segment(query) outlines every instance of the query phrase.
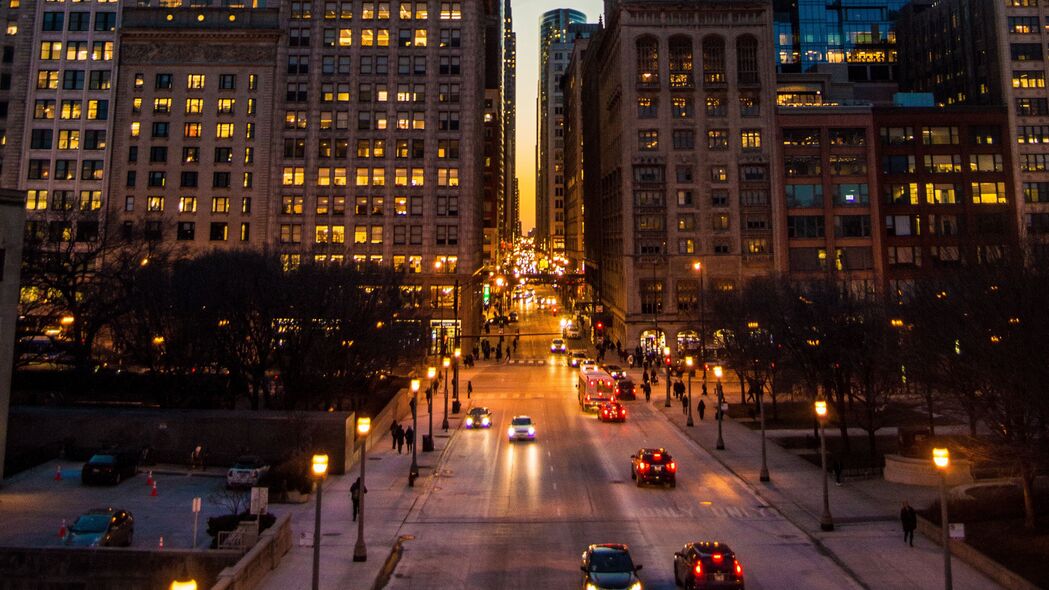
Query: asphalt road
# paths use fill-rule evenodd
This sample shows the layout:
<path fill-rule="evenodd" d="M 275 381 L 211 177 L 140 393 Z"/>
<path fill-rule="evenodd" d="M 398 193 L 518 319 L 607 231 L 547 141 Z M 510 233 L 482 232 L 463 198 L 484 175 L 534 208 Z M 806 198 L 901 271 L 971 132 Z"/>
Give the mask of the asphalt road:
<path fill-rule="evenodd" d="M 388 588 L 567 588 L 580 586 L 580 556 L 589 543 L 613 542 L 629 544 L 646 588 L 673 588 L 672 554 L 690 540 L 718 540 L 730 544 L 744 567 L 747 588 L 839 589 L 857 587 L 846 574 L 816 548 L 804 534 L 763 503 L 712 458 L 641 401 L 627 403 L 629 414 L 626 424 L 604 424 L 578 409 L 574 385 L 576 370 L 556 364 L 529 366 L 483 363 L 474 379 L 473 405 L 488 405 L 495 413 L 491 431 L 458 431 L 442 457 L 437 484 L 416 503 L 401 531 L 413 535 Z M 641 446 L 665 446 L 679 464 L 677 488 L 637 487 L 630 478 L 629 457 Z M 556 316 L 530 314 L 519 324 L 523 335 L 518 357 L 548 358 L 549 333 L 558 331 Z M 505 432 L 512 415 L 530 414 L 537 423 L 537 441 L 509 443 Z"/>

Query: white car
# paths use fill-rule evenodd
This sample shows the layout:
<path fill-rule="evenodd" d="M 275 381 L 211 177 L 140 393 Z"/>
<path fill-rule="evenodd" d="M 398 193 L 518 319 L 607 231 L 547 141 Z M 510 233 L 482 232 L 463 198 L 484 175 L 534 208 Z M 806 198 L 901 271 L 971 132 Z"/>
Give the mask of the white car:
<path fill-rule="evenodd" d="M 260 479 L 268 473 L 270 466 L 263 461 L 260 457 L 254 456 L 242 456 L 236 460 L 235 464 L 228 470 L 226 478 L 227 488 L 248 487 L 254 487 L 260 483 Z"/>
<path fill-rule="evenodd" d="M 534 441 L 536 433 L 535 424 L 530 416 L 520 415 L 512 418 L 511 423 L 507 431 L 510 442 L 517 440 L 529 440 Z"/>
<path fill-rule="evenodd" d="M 582 330 L 577 324 L 573 323 L 569 323 L 564 330 L 564 335 L 566 338 L 573 339 L 582 338 Z"/>
<path fill-rule="evenodd" d="M 598 370 L 598 365 L 596 361 L 592 359 L 586 359 L 580 362 L 579 368 L 581 372 L 589 372 Z"/>
<path fill-rule="evenodd" d="M 564 340 L 560 338 L 556 338 L 551 341 L 550 349 L 551 353 L 565 353 L 566 347 Z"/>

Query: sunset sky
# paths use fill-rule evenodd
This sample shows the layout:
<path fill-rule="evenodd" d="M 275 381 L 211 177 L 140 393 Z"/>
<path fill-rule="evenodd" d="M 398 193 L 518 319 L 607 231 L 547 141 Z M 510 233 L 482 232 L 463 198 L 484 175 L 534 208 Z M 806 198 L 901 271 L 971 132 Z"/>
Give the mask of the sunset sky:
<path fill-rule="evenodd" d="M 570 8 L 579 10 L 586 14 L 588 22 L 596 22 L 603 9 L 603 0 L 514 0 L 513 5 L 514 28 L 517 35 L 517 78 L 516 101 L 517 114 L 516 147 L 517 151 L 516 162 L 520 193 L 520 211 L 522 230 L 527 233 L 535 225 L 535 152 L 537 128 L 536 103 L 538 88 L 539 50 L 539 24 L 541 16 L 546 11 L 559 8 Z"/>

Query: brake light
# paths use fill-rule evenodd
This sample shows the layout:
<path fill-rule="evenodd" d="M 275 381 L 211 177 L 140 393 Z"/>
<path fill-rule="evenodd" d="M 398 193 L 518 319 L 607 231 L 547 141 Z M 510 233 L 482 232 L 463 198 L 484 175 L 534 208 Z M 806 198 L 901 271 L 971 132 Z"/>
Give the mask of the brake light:
<path fill-rule="evenodd" d="M 702 576 L 703 572 L 702 565 L 700 561 L 697 561 L 694 568 L 694 571 L 697 576 Z"/>
<path fill-rule="evenodd" d="M 738 561 L 734 560 L 734 567 L 737 578 L 741 578 L 743 574 L 742 566 L 741 565 Z"/>
<path fill-rule="evenodd" d="M 639 463 L 638 468 L 639 471 L 646 471 L 648 468 L 648 464 L 643 461 Z"/>
<path fill-rule="evenodd" d="M 661 453 L 657 453 L 653 454 L 653 461 L 660 461 L 661 459 Z"/>
<path fill-rule="evenodd" d="M 724 556 L 720 553 L 714 553 L 712 556 L 713 561 L 718 562 L 722 561 Z"/>
<path fill-rule="evenodd" d="M 668 465 L 668 470 L 671 472 L 676 472 L 676 463 L 672 461 Z"/>

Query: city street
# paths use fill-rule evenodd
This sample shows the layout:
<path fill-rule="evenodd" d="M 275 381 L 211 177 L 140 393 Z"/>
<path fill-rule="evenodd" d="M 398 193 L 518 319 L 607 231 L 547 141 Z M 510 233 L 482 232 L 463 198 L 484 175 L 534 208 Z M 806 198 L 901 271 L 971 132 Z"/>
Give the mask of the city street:
<path fill-rule="evenodd" d="M 647 588 L 673 588 L 672 564 L 673 553 L 689 540 L 718 540 L 729 543 L 739 556 L 750 588 L 850 588 L 855 584 L 800 531 L 755 497 L 747 488 L 643 401 L 627 402 L 630 414 L 626 424 L 605 424 L 579 410 L 573 385 L 578 370 L 562 366 L 558 363 L 535 366 L 480 364 L 473 377 L 473 404 L 489 406 L 494 412 L 494 428 L 486 431 L 460 430 L 451 441 L 433 487 L 413 508 L 400 532 L 416 537 L 406 548 L 390 588 L 565 588 L 579 583 L 579 557 L 589 543 L 620 542 L 629 544 Z M 630 455 L 642 446 L 665 446 L 679 463 L 678 488 L 637 488 L 630 477 Z M 543 336 L 522 336 L 519 358 L 548 358 L 549 334 L 558 332 L 558 318 L 548 314 L 525 316 L 519 325 L 522 334 L 539 333 Z M 512 415 L 529 414 L 537 424 L 537 441 L 509 443 L 505 431 Z"/>

